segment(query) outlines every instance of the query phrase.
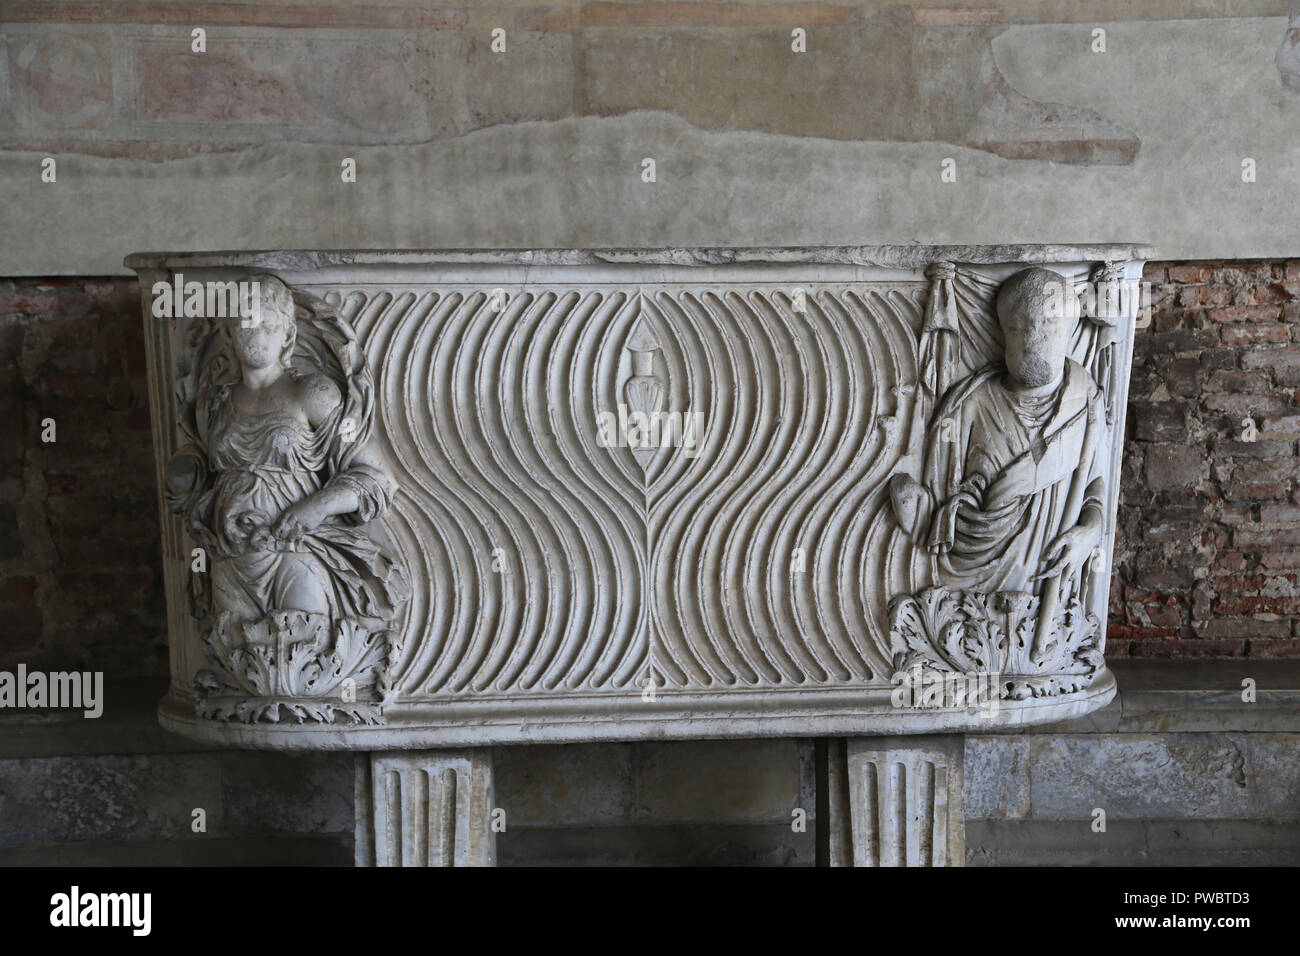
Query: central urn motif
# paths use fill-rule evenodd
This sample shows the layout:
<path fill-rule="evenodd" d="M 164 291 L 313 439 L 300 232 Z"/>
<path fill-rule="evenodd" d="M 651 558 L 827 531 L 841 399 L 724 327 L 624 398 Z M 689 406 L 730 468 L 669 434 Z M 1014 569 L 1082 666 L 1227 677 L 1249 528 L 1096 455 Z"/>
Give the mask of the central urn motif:
<path fill-rule="evenodd" d="M 1059 720 L 1101 707 L 1115 692 L 1102 656 L 1121 443 L 1142 247 L 1009 247 L 461 253 L 276 253 L 130 257 L 144 285 L 160 477 L 168 510 L 164 544 L 174 684 L 160 711 L 164 725 L 201 739 L 271 747 L 384 749 L 603 739 L 936 733 Z M 255 282 L 260 295 L 237 315 L 156 315 L 164 289 Z M 981 701 L 898 691 L 963 681 L 993 689 Z"/>

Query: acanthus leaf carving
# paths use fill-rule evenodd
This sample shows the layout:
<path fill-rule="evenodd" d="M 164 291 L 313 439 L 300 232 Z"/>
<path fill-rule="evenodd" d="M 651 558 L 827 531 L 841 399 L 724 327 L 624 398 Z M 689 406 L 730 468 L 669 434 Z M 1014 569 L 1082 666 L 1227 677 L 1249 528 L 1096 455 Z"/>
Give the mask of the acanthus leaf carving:
<path fill-rule="evenodd" d="M 1001 699 L 1022 699 L 1072 693 L 1087 686 L 1101 667 L 1103 658 L 1098 648 L 1100 622 L 1085 611 L 1077 599 L 1057 606 L 1051 617 L 1043 652 L 1034 653 L 1034 639 L 1039 620 L 1040 598 L 1025 592 L 971 593 L 936 587 L 895 598 L 890 604 L 890 628 L 895 682 L 918 666 L 924 670 L 996 677 Z"/>
<path fill-rule="evenodd" d="M 364 625 L 347 618 L 332 622 L 327 615 L 291 611 L 274 611 L 253 624 L 237 622 L 225 611 L 204 637 L 210 667 L 199 672 L 194 682 L 200 716 L 278 721 L 281 710 L 301 720 L 307 718 L 328 722 L 341 715 L 359 723 L 381 723 L 384 700 L 383 676 L 391 648 L 389 631 L 370 632 Z M 352 682 L 345 692 L 344 681 Z"/>

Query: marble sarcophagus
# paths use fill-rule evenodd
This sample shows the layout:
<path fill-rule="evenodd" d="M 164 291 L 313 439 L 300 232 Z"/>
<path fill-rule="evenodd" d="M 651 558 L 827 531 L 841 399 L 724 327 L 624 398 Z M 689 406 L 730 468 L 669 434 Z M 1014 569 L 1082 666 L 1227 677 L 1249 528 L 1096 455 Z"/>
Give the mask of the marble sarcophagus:
<path fill-rule="evenodd" d="M 159 711 L 164 726 L 194 738 L 244 747 L 386 750 L 645 738 L 887 735 L 981 731 L 1077 716 L 1107 703 L 1115 689 L 1102 655 L 1128 376 L 1145 248 L 1138 246 L 916 247 L 786 249 L 138 254 L 126 259 L 142 280 L 162 514 L 173 684 Z"/>

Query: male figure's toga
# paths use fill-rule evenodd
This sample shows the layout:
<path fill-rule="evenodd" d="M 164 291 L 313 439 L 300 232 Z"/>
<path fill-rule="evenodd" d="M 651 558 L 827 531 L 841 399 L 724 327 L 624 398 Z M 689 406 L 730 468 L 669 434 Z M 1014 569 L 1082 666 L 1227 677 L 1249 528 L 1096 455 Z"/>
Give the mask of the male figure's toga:
<path fill-rule="evenodd" d="M 904 527 L 913 527 L 929 551 L 935 584 L 956 590 L 986 593 L 1035 590 L 1035 583 L 1042 579 L 1044 610 L 1080 590 L 1078 575 L 1100 541 L 1103 524 L 1102 450 L 1105 419 L 1101 392 L 1087 370 L 1066 355 L 1077 314 L 1077 303 L 1064 276 L 1046 269 L 1028 269 L 1008 279 L 999 290 L 995 306 L 1006 344 L 1005 366 L 989 366 L 956 383 L 943 397 L 929 425 L 920 488 L 909 478 L 894 479 L 894 504 Z"/>

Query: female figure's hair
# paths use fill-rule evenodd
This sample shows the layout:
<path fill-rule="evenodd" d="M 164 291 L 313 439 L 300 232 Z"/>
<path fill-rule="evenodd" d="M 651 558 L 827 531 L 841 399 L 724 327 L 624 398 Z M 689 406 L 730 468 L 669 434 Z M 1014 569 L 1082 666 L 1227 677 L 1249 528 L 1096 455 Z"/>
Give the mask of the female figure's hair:
<path fill-rule="evenodd" d="M 286 284 L 276 276 L 269 274 L 261 274 L 250 278 L 258 283 L 259 303 L 262 308 L 271 310 L 279 316 L 286 340 L 286 344 L 280 355 L 280 365 L 287 369 L 292 367 L 292 358 L 296 344 L 297 333 L 296 308 L 291 292 Z"/>

